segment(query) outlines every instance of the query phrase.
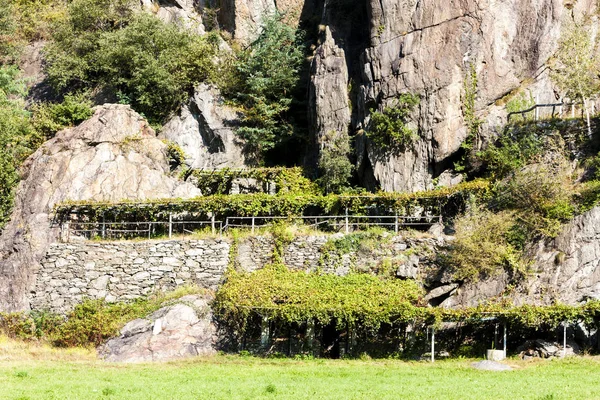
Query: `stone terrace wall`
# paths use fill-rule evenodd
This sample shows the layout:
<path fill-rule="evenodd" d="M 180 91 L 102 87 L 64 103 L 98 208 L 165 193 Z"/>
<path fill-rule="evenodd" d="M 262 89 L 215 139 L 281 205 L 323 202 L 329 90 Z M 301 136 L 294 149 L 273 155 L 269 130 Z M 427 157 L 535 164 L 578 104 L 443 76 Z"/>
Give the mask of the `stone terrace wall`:
<path fill-rule="evenodd" d="M 33 309 L 49 309 L 56 312 L 66 312 L 85 298 L 103 298 L 110 302 L 135 299 L 157 290 L 172 290 L 178 286 L 192 284 L 215 290 L 222 280 L 230 259 L 232 239 L 217 239 L 193 240 L 58 243 L 52 245 L 42 262 L 37 275 L 35 291 L 30 294 L 30 301 Z M 296 237 L 284 250 L 284 261 L 289 267 L 308 271 L 320 268 L 326 272 L 346 275 L 354 266 L 364 271 L 375 270 L 383 260 L 393 261 L 393 267 L 397 276 L 408 278 L 417 278 L 421 264 L 429 256 L 423 248 L 435 248 L 440 242 L 434 239 L 410 239 L 399 236 L 391 237 L 384 246 L 377 246 L 371 251 L 360 251 L 347 254 L 338 254 L 324 251 L 323 247 L 333 236 L 316 235 Z M 269 235 L 245 238 L 237 244 L 236 263 L 244 271 L 255 271 L 272 261 L 274 242 Z"/>
<path fill-rule="evenodd" d="M 53 244 L 42 262 L 42 266 L 37 275 L 36 288 L 30 299 L 33 310 L 47 308 L 59 312 L 64 312 L 86 297 L 93 298 L 104 298 L 110 302 L 134 299 L 156 290 L 171 290 L 178 286 L 186 284 L 194 284 L 215 290 L 221 280 L 228 263 L 230 244 L 224 240 L 211 240 L 150 242 L 93 242 L 66 244 Z"/>

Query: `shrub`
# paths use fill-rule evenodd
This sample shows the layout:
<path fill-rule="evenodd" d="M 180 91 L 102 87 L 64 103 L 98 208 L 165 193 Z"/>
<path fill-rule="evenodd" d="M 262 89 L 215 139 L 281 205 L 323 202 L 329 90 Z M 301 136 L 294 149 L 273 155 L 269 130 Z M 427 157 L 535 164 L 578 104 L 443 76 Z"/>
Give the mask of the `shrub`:
<path fill-rule="evenodd" d="M 415 132 L 407 126 L 408 118 L 414 107 L 418 105 L 420 101 L 419 97 L 409 93 L 406 93 L 399 96 L 393 104 L 384 108 L 382 112 L 377 111 L 373 111 L 367 132 L 367 137 L 379 148 L 384 149 L 397 149 L 404 150 L 413 143 L 416 138 Z"/>
<path fill-rule="evenodd" d="M 518 92 L 510 99 L 506 105 L 506 109 L 507 113 L 519 112 L 530 108 L 535 105 L 535 100 L 529 91 L 529 96 L 524 92 Z M 520 115 L 513 115 L 510 121 L 526 121 L 528 116 Z"/>
<path fill-rule="evenodd" d="M 14 67 L 0 67 L 0 229 L 6 221 L 12 207 L 14 192 L 18 179 L 17 169 L 22 162 L 31 152 L 34 148 L 34 144 L 38 142 L 35 133 L 30 124 L 29 115 L 24 109 L 24 104 L 22 97 L 25 93 L 25 86 L 19 79 L 19 70 Z"/>
<path fill-rule="evenodd" d="M 348 186 L 348 182 L 352 175 L 353 167 L 348 157 L 350 150 L 349 138 L 345 133 L 339 134 L 336 132 L 330 132 L 325 139 L 325 147 L 322 149 L 318 165 L 321 175 L 319 182 L 325 193 L 339 193 Z"/>
<path fill-rule="evenodd" d="M 553 166 L 538 164 L 530 165 L 517 172 L 510 178 L 500 183 L 497 188 L 495 197 L 496 205 L 501 208 L 519 211 L 519 217 L 532 235 L 538 235 L 553 237 L 558 234 L 562 223 L 572 219 L 576 210 L 574 195 L 577 194 L 573 179 L 568 170 L 568 166 L 563 163 Z"/>
<path fill-rule="evenodd" d="M 514 212 L 507 211 L 496 213 L 486 210 L 477 209 L 457 219 L 455 223 L 456 238 L 450 249 L 447 260 L 454 272 L 455 278 L 463 280 L 476 280 L 494 275 L 504 270 L 514 272 L 522 270 L 521 253 L 510 241 L 511 233 L 514 233 L 514 227 L 518 225 Z"/>
<path fill-rule="evenodd" d="M 75 0 L 69 6 L 68 18 L 58 25 L 53 36 L 54 42 L 48 46 L 46 57 L 47 63 L 46 70 L 50 82 L 58 90 L 64 92 L 89 88 L 104 88 L 130 102 L 133 108 L 147 117 L 153 122 L 161 122 L 177 109 L 193 90 L 195 84 L 207 80 L 213 71 L 212 60 L 216 53 L 216 47 L 212 35 L 203 38 L 173 24 L 165 24 L 155 17 L 144 13 L 134 13 L 135 2 L 127 0 Z"/>
<path fill-rule="evenodd" d="M 543 141 L 535 132 L 528 130 L 522 132 L 515 132 L 515 134 L 504 134 L 496 143 L 490 144 L 484 151 L 477 153 L 477 158 L 482 162 L 484 167 L 492 179 L 501 179 L 513 172 L 523 167 L 536 156 L 544 150 Z"/>
<path fill-rule="evenodd" d="M 166 150 L 171 170 L 175 169 L 182 165 L 185 161 L 186 157 L 185 153 L 181 147 L 177 144 L 171 141 L 164 141 L 167 146 Z"/>
<path fill-rule="evenodd" d="M 77 125 L 92 116 L 93 112 L 91 108 L 92 102 L 83 94 L 66 95 L 62 103 L 42 103 L 38 104 L 33 107 L 32 124 L 34 129 L 42 136 L 47 139 L 51 138 L 60 130 Z"/>

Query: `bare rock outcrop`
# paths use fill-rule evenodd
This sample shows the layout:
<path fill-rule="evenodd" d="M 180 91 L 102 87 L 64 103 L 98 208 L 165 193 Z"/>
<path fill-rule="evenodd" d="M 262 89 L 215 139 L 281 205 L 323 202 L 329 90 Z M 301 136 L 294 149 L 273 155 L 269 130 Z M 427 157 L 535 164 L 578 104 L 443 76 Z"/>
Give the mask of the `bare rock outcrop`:
<path fill-rule="evenodd" d="M 218 91 L 215 87 L 205 84 L 200 84 L 197 88 L 193 97 L 187 105 L 183 107 L 179 115 L 170 120 L 163 128 L 161 132 L 162 137 L 179 145 L 186 155 L 186 165 L 191 168 L 199 169 L 240 168 L 245 165 L 244 142 L 234 134 L 235 127 L 240 121 L 240 114 L 232 108 L 225 105 Z"/>
<path fill-rule="evenodd" d="M 142 8 L 146 11 L 155 14 L 162 22 L 179 24 L 199 34 L 205 34 L 205 29 L 202 20 L 202 4 L 194 0 L 141 0 Z"/>
<path fill-rule="evenodd" d="M 309 89 L 309 117 L 314 141 L 313 145 L 318 149 L 322 148 L 324 137 L 332 140 L 339 135 L 348 135 L 351 115 L 348 96 L 348 90 L 349 78 L 345 52 L 336 44 L 329 27 L 325 27 L 323 42 L 316 51 L 311 66 L 312 77 Z M 317 163 L 314 159 L 312 164 Z"/>
<path fill-rule="evenodd" d="M 123 327 L 119 337 L 111 339 L 98 350 L 104 361 L 128 363 L 168 361 L 197 356 L 215 355 L 216 328 L 212 320 L 212 313 L 208 303 L 209 298 L 192 295 L 182 297 L 174 304 L 160 309 L 145 318 L 132 321 Z"/>
<path fill-rule="evenodd" d="M 96 108 L 93 117 L 77 127 L 59 132 L 27 159 L 22 170 L 22 180 L 17 189 L 14 210 L 0 237 L 0 310 L 12 311 L 28 309 L 27 293 L 34 288 L 36 271 L 49 245 L 58 238 L 57 228 L 52 226 L 52 212 L 55 205 L 68 200 L 118 201 L 127 199 L 186 198 L 200 195 L 199 190 L 191 184 L 182 182 L 170 176 L 169 161 L 166 154 L 166 146 L 156 135 L 146 121 L 128 106 L 118 105 L 107 105 Z"/>

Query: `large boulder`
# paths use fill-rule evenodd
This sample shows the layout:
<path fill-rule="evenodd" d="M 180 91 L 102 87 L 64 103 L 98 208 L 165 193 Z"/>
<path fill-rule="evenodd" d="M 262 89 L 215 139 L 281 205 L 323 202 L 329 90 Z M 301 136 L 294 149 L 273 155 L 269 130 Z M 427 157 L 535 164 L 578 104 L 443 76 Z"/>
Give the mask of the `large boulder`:
<path fill-rule="evenodd" d="M 104 361 L 131 363 L 142 362 L 167 361 L 198 356 L 215 355 L 216 328 L 212 321 L 212 314 L 208 303 L 209 297 L 186 296 L 177 300 L 176 304 L 162 308 L 145 318 L 132 321 L 125 325 L 122 329 L 119 337 L 111 339 L 98 350 Z"/>
<path fill-rule="evenodd" d="M 179 115 L 174 117 L 164 126 L 161 132 L 162 137 L 179 145 L 186 155 L 185 163 L 189 168 L 198 169 L 240 168 L 245 165 L 244 144 L 234 131 L 240 120 L 240 114 L 234 109 L 226 105 L 217 88 L 206 84 L 202 84 L 197 87 L 194 95 L 187 105 L 183 107 Z"/>
<path fill-rule="evenodd" d="M 118 201 L 122 200 L 172 198 L 190 198 L 202 194 L 194 185 L 180 181 L 171 175 L 167 153 L 167 145 L 157 138 L 154 131 L 143 118 L 128 106 L 120 105 L 107 105 L 96 108 L 93 116 L 77 127 L 64 130 L 40 147 L 25 163 L 22 169 L 22 180 L 17 189 L 14 208 L 9 222 L 0 235 L 0 310 L 13 311 L 28 309 L 27 293 L 34 288 L 36 271 L 50 244 L 58 239 L 58 228 L 52 224 L 53 206 L 66 201 Z"/>

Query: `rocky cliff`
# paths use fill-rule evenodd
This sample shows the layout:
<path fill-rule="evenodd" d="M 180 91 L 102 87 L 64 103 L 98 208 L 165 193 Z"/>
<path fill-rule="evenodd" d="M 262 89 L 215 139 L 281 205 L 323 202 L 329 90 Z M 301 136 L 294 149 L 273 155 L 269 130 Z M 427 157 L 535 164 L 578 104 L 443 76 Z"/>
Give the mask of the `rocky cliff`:
<path fill-rule="evenodd" d="M 28 308 L 27 293 L 33 289 L 35 273 L 50 244 L 57 239 L 59 233 L 52 223 L 52 210 L 56 204 L 69 200 L 94 200 L 117 201 L 127 199 L 145 199 L 179 197 L 184 198 L 199 195 L 199 190 L 194 186 L 171 177 L 166 149 L 167 145 L 157 138 L 155 133 L 145 120 L 127 106 L 117 105 L 106 105 L 97 108 L 93 117 L 76 128 L 64 130 L 47 142 L 29 158 L 23 168 L 22 180 L 18 188 L 11 219 L 0 235 L 0 310 L 19 310 Z"/>
<path fill-rule="evenodd" d="M 368 125 L 370 109 L 380 109 L 389 104 L 401 93 L 408 92 L 420 95 L 422 101 L 412 117 L 420 139 L 404 153 L 389 154 L 372 147 L 363 134 L 357 137 L 358 167 L 361 180 L 369 187 L 377 183 L 386 191 L 415 191 L 431 187 L 432 180 L 452 166 L 453 157 L 467 137 L 464 109 L 465 80 L 472 68 L 476 73 L 478 83 L 475 107 L 478 117 L 484 121 L 483 141 L 507 121 L 502 99 L 518 87 L 526 87 L 538 102 L 555 102 L 554 88 L 548 78 L 547 64 L 557 47 L 557 42 L 565 25 L 574 19 L 580 22 L 586 14 L 596 23 L 596 2 L 592 0 L 569 2 L 558 0 L 483 0 L 424 1 L 408 0 L 366 0 L 357 2 L 346 0 L 325 0 L 321 20 L 324 26 L 322 42 L 315 52 L 311 77 L 312 93 L 325 93 L 327 97 L 311 101 L 310 110 L 314 121 L 327 121 L 312 125 L 312 136 L 318 141 L 329 128 L 350 127 L 351 133 L 361 133 Z M 330 60 L 331 67 L 325 71 L 321 66 L 324 60 Z M 346 110 L 347 95 L 352 105 L 352 116 Z M 347 75 L 346 90 L 338 82 Z M 333 63 L 337 54 L 346 58 Z"/>

